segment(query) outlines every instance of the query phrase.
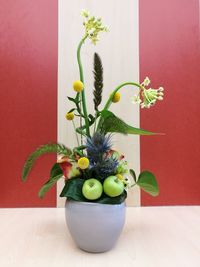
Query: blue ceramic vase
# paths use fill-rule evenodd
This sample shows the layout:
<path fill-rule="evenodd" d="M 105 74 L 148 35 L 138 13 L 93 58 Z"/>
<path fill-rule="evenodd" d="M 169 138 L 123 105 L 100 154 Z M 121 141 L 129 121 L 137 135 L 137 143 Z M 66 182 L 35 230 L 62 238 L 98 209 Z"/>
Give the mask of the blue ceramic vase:
<path fill-rule="evenodd" d="M 104 204 L 85 202 L 79 202 L 69 200 L 71 201 L 66 201 L 65 210 L 66 220 L 69 231 L 73 239 L 78 247 L 83 250 L 88 252 L 97 253 L 108 251 L 114 247 L 122 231 L 125 221 L 125 203 L 117 204 Z"/>

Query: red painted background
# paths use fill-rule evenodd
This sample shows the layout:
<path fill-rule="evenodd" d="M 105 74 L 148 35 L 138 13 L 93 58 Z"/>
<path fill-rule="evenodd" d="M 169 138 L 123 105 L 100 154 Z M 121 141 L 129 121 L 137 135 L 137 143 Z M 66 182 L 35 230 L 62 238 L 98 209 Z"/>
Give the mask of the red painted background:
<path fill-rule="evenodd" d="M 140 0 L 140 25 L 140 75 L 141 81 L 146 75 L 152 78 L 152 86 L 157 87 L 162 85 L 165 89 L 165 94 L 164 101 L 158 104 L 150 110 L 142 110 L 141 115 L 141 127 L 160 132 L 165 132 L 166 136 L 144 137 L 141 138 L 141 165 L 142 169 L 150 169 L 155 173 L 158 179 L 160 187 L 160 196 L 156 198 L 150 197 L 142 193 L 142 205 L 165 205 L 200 204 L 200 93 L 200 39 L 199 16 L 199 0 L 170 0 L 166 1 L 154 0 Z"/>
<path fill-rule="evenodd" d="M 43 157 L 43 161 L 37 164 L 27 183 L 23 184 L 20 179 L 22 168 L 25 160 L 28 154 L 41 144 L 51 141 L 56 141 L 57 121 L 56 122 L 57 114 L 57 0 L 39 0 L 35 1 L 29 0 L 1 0 L 0 11 L 0 75 L 1 93 L 0 116 L 1 127 L 0 136 L 0 145 L 1 149 L 0 158 L 0 207 L 18 207 L 55 206 L 56 202 L 55 188 L 48 194 L 44 200 L 38 199 L 37 194 L 40 187 L 48 177 L 48 171 L 55 158 L 54 156 L 47 157 Z"/>

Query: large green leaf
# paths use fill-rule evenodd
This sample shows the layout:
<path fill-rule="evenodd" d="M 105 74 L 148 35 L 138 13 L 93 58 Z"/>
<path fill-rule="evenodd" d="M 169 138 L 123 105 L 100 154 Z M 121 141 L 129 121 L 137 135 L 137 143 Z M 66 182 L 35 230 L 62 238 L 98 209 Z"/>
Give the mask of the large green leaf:
<path fill-rule="evenodd" d="M 157 133 L 150 132 L 142 129 L 132 127 L 119 118 L 110 111 L 106 110 L 103 110 L 101 113 L 101 118 L 102 118 L 99 128 L 100 126 L 100 130 L 105 133 L 110 132 L 112 132 L 124 134 L 128 134 L 145 135 L 152 135 Z"/>
<path fill-rule="evenodd" d="M 63 175 L 62 169 L 60 167 L 58 163 L 55 163 L 51 170 L 50 174 L 50 178 L 42 187 L 38 193 L 38 196 L 41 198 L 43 198 L 47 191 L 60 179 Z"/>
<path fill-rule="evenodd" d="M 25 181 L 26 181 L 27 177 L 33 166 L 36 160 L 41 156 L 48 153 L 54 153 L 63 154 L 67 156 L 70 156 L 72 153 L 72 151 L 68 148 L 61 144 L 55 143 L 49 143 L 51 144 L 46 144 L 39 147 L 31 154 L 29 156 L 24 165 L 22 173 L 22 180 Z"/>
<path fill-rule="evenodd" d="M 127 196 L 127 193 L 124 189 L 124 192 L 120 195 L 116 197 L 110 197 L 103 193 L 101 197 L 97 200 L 95 201 L 96 203 L 107 204 L 120 204 L 125 201 L 125 200 Z"/>
<path fill-rule="evenodd" d="M 78 201 L 86 201 L 82 193 L 82 187 L 85 180 L 80 178 L 72 178 L 68 180 L 67 180 L 65 185 L 60 195 L 60 197 L 65 197 Z"/>
<path fill-rule="evenodd" d="M 67 180 L 67 181 L 60 195 L 62 197 L 66 197 L 69 199 L 77 201 L 85 202 L 89 202 L 105 204 L 118 204 L 123 203 L 127 196 L 127 194 L 125 190 L 124 191 L 120 196 L 116 197 L 110 197 L 103 193 L 101 197 L 98 199 L 94 201 L 87 200 L 83 195 L 82 192 L 82 187 L 85 180 L 81 178 L 74 178 Z"/>
<path fill-rule="evenodd" d="M 146 192 L 150 194 L 152 196 L 157 196 L 159 194 L 159 190 L 157 182 L 155 177 L 154 174 L 148 171 L 142 171 L 139 176 L 137 181 L 137 185 Z"/>

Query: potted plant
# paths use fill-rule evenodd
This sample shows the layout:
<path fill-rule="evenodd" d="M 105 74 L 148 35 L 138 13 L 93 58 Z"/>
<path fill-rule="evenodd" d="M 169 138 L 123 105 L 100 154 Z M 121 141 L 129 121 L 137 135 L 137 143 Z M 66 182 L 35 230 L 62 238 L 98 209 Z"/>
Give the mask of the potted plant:
<path fill-rule="evenodd" d="M 91 17 L 87 11 L 83 11 L 84 23 L 83 23 L 85 31 L 77 49 L 77 58 L 80 76 L 78 80 L 73 83 L 73 88 L 76 93 L 75 97 L 67 97 L 74 104 L 74 108 L 70 110 L 66 113 L 66 120 L 73 123 L 77 141 L 77 146 L 71 149 L 62 144 L 56 143 L 49 143 L 41 146 L 34 151 L 28 158 L 25 163 L 22 174 L 22 180 L 25 181 L 35 162 L 40 156 L 46 153 L 54 153 L 58 154 L 57 161 L 52 167 L 49 180 L 42 186 L 38 194 L 40 198 L 43 198 L 47 191 L 60 179 L 65 179 L 65 184 L 60 196 L 67 199 L 65 208 L 67 225 L 72 236 L 78 246 L 82 249 L 91 252 L 102 252 L 111 249 L 115 244 L 122 230 L 125 219 L 125 201 L 129 188 L 137 185 L 143 190 L 153 196 L 157 196 L 159 192 L 155 176 L 150 171 L 142 171 L 137 178 L 133 169 L 129 169 L 128 164 L 124 156 L 113 148 L 112 137 L 114 133 L 122 134 L 145 135 L 153 135 L 156 133 L 151 132 L 131 126 L 126 123 L 109 110 L 111 104 L 119 102 L 120 98 L 119 90 L 127 85 L 131 85 L 138 88 L 138 94 L 133 97 L 133 101 L 137 103 L 143 108 L 149 108 L 155 104 L 157 100 L 163 100 L 163 88 L 155 89 L 147 88 L 151 82 L 148 77 L 141 83 L 131 82 L 133 81 L 123 83 L 115 88 L 111 93 L 107 101 L 102 109 L 99 108 L 102 100 L 103 82 L 103 68 L 101 60 L 97 53 L 94 54 L 94 114 L 88 114 L 85 94 L 84 75 L 81 59 L 81 49 L 86 40 L 90 39 L 94 45 L 97 43 L 100 32 L 106 32 L 107 28 L 103 24 L 101 18 Z M 75 116 L 79 118 L 80 125 L 77 128 L 74 121 Z"/>

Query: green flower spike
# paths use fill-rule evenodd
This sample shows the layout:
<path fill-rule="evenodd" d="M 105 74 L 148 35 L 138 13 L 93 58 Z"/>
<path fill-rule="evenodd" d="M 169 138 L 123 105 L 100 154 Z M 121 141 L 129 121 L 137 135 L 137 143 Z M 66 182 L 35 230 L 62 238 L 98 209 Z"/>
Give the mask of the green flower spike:
<path fill-rule="evenodd" d="M 83 24 L 85 28 L 85 33 L 95 46 L 98 40 L 98 34 L 101 32 L 107 32 L 108 30 L 108 28 L 102 24 L 101 18 L 95 18 L 94 16 L 90 16 L 89 12 L 87 10 L 83 10 L 81 13 L 81 15 L 85 18 L 85 22 L 84 20 Z"/>

